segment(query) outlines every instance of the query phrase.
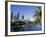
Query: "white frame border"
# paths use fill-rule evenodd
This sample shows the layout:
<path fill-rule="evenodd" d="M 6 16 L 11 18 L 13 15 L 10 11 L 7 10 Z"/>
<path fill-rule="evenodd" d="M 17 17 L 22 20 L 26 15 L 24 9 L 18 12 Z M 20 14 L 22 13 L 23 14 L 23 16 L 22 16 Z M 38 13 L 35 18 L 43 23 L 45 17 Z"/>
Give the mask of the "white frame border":
<path fill-rule="evenodd" d="M 8 35 L 14 35 L 25 34 L 31 34 L 40 33 L 44 33 L 44 4 L 39 4 L 35 3 L 31 4 L 33 3 L 26 3 L 14 2 L 8 2 Z M 28 31 L 24 32 L 10 32 L 10 18 L 11 20 L 10 16 L 11 18 L 10 6 L 11 4 L 18 5 L 29 5 L 38 6 L 42 6 L 42 31 L 29 31 L 27 32 Z"/>

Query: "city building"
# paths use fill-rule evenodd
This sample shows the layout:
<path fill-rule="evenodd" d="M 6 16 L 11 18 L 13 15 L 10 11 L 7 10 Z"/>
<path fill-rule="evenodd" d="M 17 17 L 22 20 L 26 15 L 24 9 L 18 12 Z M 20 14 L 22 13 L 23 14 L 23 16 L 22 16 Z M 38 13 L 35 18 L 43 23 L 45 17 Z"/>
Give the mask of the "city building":
<path fill-rule="evenodd" d="M 18 20 L 19 18 L 20 13 L 18 11 L 17 18 Z"/>
<path fill-rule="evenodd" d="M 22 15 L 22 19 L 24 19 L 24 15 Z"/>

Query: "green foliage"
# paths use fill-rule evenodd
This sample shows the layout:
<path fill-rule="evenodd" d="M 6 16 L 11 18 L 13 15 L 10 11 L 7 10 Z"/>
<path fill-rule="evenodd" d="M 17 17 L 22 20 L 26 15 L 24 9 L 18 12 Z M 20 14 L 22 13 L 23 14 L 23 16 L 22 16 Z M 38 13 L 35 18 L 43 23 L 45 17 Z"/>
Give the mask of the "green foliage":
<path fill-rule="evenodd" d="M 38 10 L 35 11 L 35 15 L 33 16 L 35 19 L 35 24 L 40 23 L 41 23 L 41 18 L 42 12 L 41 11 L 41 7 L 37 7 Z"/>
<path fill-rule="evenodd" d="M 13 22 L 12 21 L 11 26 L 16 26 L 16 24 L 17 23 Z"/>
<path fill-rule="evenodd" d="M 25 25 L 25 22 L 23 21 L 19 21 L 15 22 L 19 24 L 17 25 Z"/>
<path fill-rule="evenodd" d="M 23 21 L 18 21 L 11 23 L 11 26 L 15 27 L 13 28 L 15 32 L 16 31 L 20 31 L 22 27 L 22 25 L 25 25 L 25 22 Z"/>

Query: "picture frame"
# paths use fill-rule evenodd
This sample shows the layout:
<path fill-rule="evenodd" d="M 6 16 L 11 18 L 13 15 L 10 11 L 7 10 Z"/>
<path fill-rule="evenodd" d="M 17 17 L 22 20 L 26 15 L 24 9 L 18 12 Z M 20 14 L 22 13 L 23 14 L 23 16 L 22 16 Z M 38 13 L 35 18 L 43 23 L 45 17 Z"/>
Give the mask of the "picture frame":
<path fill-rule="evenodd" d="M 37 35 L 37 34 L 45 34 L 45 3 L 42 3 L 42 2 L 25 2 L 25 1 L 5 1 L 5 36 Z M 25 28 L 25 24 L 24 24 L 24 29 L 22 29 L 22 26 L 20 30 L 19 28 L 15 28 L 15 29 L 14 28 L 12 28 L 12 26 L 11 25 L 13 25 L 11 24 L 11 21 L 12 20 L 11 17 L 12 15 L 15 15 L 17 13 L 17 9 L 20 13 L 25 16 L 22 16 L 22 19 L 24 19 L 25 20 L 26 18 L 30 18 L 30 17 L 26 17 L 26 16 L 29 15 L 29 16 L 33 16 L 29 13 L 29 14 L 26 15 L 26 12 L 23 11 L 27 11 L 28 14 L 28 8 L 30 12 L 30 9 L 35 11 L 35 8 L 37 10 L 36 7 L 40 7 L 41 8 L 41 15 L 42 16 L 41 19 L 42 19 L 41 22 L 40 22 L 41 24 L 40 25 L 42 25 L 42 26 L 40 26 L 41 28 L 40 30 L 35 30 L 37 27 L 35 29 L 33 28 L 32 30 L 27 27 L 27 29 Z M 17 19 L 19 18 L 19 13 L 18 13 L 18 16 L 17 16 L 18 18 Z M 18 25 L 18 23 L 14 26 L 17 27 L 16 25 Z M 13 14 L 10 13 L 13 12 Z M 31 25 L 32 23 L 30 22 Z M 23 13 L 21 13 L 22 11 Z M 32 18 L 31 21 L 32 21 Z M 19 10 L 18 9 L 19 8 Z M 25 13 L 23 14 L 23 13 Z M 33 23 L 34 24 L 34 22 Z M 21 26 L 22 24 L 20 26 Z M 26 9 L 27 8 L 27 9 Z M 32 12 L 33 12 L 33 11 Z M 16 12 L 16 13 L 15 13 Z M 32 14 L 33 14 L 33 13 Z M 35 13 L 34 13 L 35 14 Z M 39 16 L 40 17 L 40 16 Z M 25 18 L 25 19 L 24 18 Z M 30 20 L 29 20 L 30 21 Z M 22 21 L 21 21 L 22 22 Z M 26 21 L 27 22 L 27 21 Z M 25 23 L 25 22 L 24 23 Z M 27 23 L 26 23 L 27 24 Z M 29 25 L 30 26 L 30 25 Z M 34 26 L 35 27 L 35 26 Z M 14 29 L 14 30 L 13 29 Z M 17 30 L 16 29 L 17 29 Z M 34 30 L 33 29 L 34 29 Z M 21 31 L 22 30 L 22 31 Z"/>

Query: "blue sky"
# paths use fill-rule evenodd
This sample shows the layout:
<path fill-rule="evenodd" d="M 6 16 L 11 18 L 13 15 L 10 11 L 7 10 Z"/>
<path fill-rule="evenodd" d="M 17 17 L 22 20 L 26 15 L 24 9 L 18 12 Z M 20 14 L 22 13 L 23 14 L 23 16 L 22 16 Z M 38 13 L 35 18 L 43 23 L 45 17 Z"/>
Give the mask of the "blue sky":
<path fill-rule="evenodd" d="M 35 15 L 36 6 L 32 6 L 20 5 L 11 5 L 11 12 L 13 12 L 13 15 L 17 15 L 18 11 L 20 14 L 20 18 L 21 18 L 23 14 L 25 19 L 27 18 L 31 18 L 29 19 L 33 18 L 34 13 Z"/>

